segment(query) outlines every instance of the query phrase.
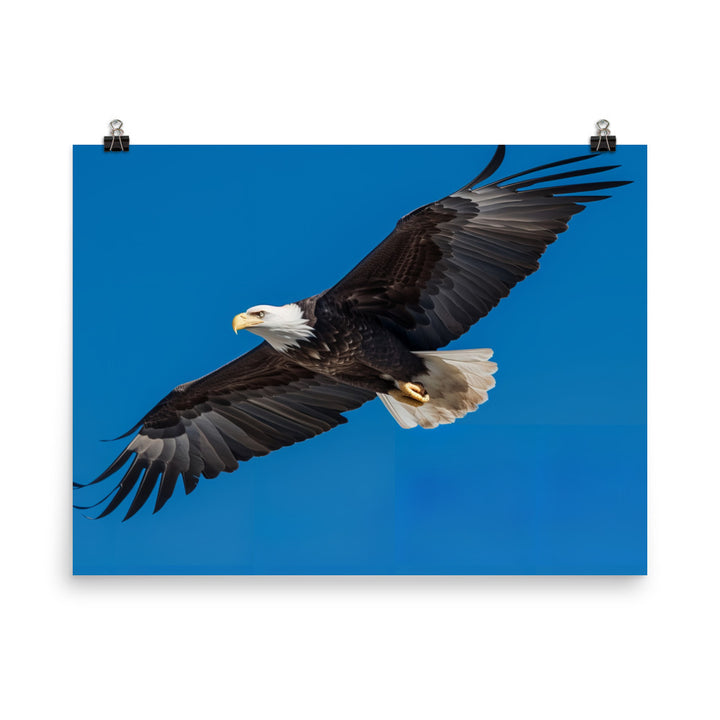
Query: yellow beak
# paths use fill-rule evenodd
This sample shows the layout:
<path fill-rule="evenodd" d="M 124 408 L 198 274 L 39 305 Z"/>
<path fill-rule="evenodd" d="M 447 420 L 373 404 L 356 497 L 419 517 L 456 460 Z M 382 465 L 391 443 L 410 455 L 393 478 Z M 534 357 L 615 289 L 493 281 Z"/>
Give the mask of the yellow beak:
<path fill-rule="evenodd" d="M 262 324 L 262 320 L 259 318 L 248 316 L 247 313 L 240 313 L 233 318 L 232 327 L 236 334 L 238 330 L 245 329 L 257 325 Z"/>

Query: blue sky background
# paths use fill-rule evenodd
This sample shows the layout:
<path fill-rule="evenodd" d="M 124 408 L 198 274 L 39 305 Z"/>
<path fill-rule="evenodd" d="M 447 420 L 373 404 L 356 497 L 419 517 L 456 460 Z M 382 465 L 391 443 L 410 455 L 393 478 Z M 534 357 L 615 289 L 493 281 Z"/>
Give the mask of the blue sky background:
<path fill-rule="evenodd" d="M 188 498 L 180 487 L 162 511 L 152 516 L 153 499 L 129 522 L 121 522 L 130 499 L 108 517 L 94 522 L 74 511 L 74 571 L 78 574 L 149 573 L 370 573 L 637 574 L 646 570 L 646 147 L 622 146 L 587 163 L 623 165 L 605 177 L 635 181 L 579 214 L 541 260 L 541 268 L 450 348 L 493 347 L 499 367 L 490 400 L 470 417 L 432 431 L 400 429 L 377 400 L 349 414 L 350 423 L 309 441 L 242 464 L 235 473 L 202 482 Z M 123 433 L 175 385 L 207 373 L 257 344 L 255 335 L 231 332 L 231 317 L 255 304 L 291 302 L 330 287 L 388 234 L 403 214 L 456 190 L 483 169 L 495 149 L 488 146 L 134 146 L 128 154 L 104 153 L 99 146 L 74 148 L 74 476 L 79 483 L 94 479 L 122 449 L 122 442 L 100 442 Z M 510 146 L 498 178 L 536 165 L 586 153 L 584 146 Z M 108 492 L 110 485 L 75 492 L 76 502 L 87 505 Z"/>

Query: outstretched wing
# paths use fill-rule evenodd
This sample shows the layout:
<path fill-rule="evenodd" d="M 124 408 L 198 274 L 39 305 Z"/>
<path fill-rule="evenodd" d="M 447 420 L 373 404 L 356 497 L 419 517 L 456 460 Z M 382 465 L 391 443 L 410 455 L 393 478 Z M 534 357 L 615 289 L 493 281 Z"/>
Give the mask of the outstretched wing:
<path fill-rule="evenodd" d="M 253 350 L 206 376 L 176 388 L 155 406 L 126 436 L 139 429 L 138 433 L 105 472 L 88 485 L 98 483 L 115 473 L 131 460 L 120 481 L 99 504 L 111 497 L 99 518 L 111 513 L 137 487 L 134 497 L 124 519 L 128 519 L 139 510 L 158 485 L 154 512 L 158 511 L 173 493 L 178 478 L 182 477 L 186 494 L 197 486 L 200 475 L 210 478 L 237 469 L 238 463 L 312 437 L 348 421 L 340 413 L 354 409 L 374 397 L 374 393 L 336 382 L 295 365 L 264 342 Z"/>
<path fill-rule="evenodd" d="M 544 165 L 477 187 L 498 169 L 504 157 L 504 146 L 500 146 L 486 169 L 470 183 L 448 197 L 420 208 L 402 218 L 389 236 L 337 284 L 326 293 L 327 297 L 355 311 L 377 315 L 415 350 L 427 350 L 441 347 L 460 336 L 508 295 L 514 285 L 538 269 L 538 261 L 545 250 L 567 226 L 571 217 L 584 209 L 583 203 L 604 199 L 609 196 L 581 194 L 625 185 L 625 181 L 585 182 L 537 187 L 541 183 L 578 178 L 612 169 L 619 166 L 607 166 L 584 168 L 513 182 L 523 176 L 596 157 L 587 155 Z"/>

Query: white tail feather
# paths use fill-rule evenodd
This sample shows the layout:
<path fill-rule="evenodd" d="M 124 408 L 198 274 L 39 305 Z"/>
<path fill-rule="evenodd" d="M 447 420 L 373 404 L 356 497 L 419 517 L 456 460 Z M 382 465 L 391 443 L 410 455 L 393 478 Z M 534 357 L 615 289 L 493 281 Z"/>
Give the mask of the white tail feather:
<path fill-rule="evenodd" d="M 386 394 L 378 393 L 379 398 L 401 427 L 408 428 L 419 426 L 426 428 L 434 428 L 441 424 L 448 424 L 476 409 L 488 399 L 488 391 L 496 385 L 493 376 L 497 369 L 497 364 L 489 361 L 493 354 L 492 349 L 474 349 L 469 350 L 416 352 L 426 363 L 428 373 L 411 379 L 405 379 L 422 383 L 430 397 L 428 402 L 416 407 L 404 403 Z"/>

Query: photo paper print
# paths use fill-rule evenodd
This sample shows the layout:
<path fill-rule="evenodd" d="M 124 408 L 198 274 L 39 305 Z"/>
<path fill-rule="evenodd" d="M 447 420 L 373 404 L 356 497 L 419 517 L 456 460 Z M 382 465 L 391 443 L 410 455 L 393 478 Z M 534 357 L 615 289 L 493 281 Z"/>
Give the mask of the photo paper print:
<path fill-rule="evenodd" d="M 584 146 L 134 146 L 126 153 L 104 153 L 102 146 L 74 147 L 74 574 L 645 574 L 646 570 L 646 147 L 618 145 L 614 152 L 592 152 Z"/>

